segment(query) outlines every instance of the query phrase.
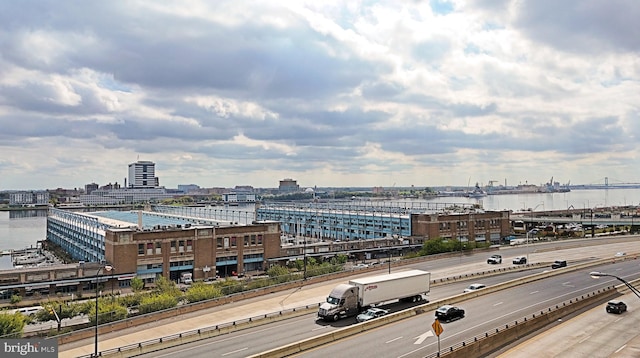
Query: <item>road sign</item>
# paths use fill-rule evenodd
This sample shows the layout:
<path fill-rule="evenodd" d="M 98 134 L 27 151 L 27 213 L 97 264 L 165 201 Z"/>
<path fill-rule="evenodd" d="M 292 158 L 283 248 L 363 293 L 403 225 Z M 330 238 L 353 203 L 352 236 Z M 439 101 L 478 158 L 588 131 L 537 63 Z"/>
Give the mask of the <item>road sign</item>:
<path fill-rule="evenodd" d="M 432 325 L 433 330 L 435 334 L 438 338 L 443 331 L 443 328 L 438 319 L 435 319 L 435 320 Z"/>

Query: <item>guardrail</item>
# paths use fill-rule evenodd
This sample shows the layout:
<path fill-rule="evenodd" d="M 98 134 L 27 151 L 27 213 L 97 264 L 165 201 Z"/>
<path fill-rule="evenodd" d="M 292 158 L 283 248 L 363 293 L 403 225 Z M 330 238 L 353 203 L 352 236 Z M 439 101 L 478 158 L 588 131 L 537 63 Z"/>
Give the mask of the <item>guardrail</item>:
<path fill-rule="evenodd" d="M 567 315 L 592 305 L 609 299 L 617 294 L 621 294 L 628 289 L 625 285 L 620 285 L 616 286 L 609 286 L 604 289 L 596 291 L 586 295 L 581 296 L 550 308 L 537 314 L 517 320 L 511 325 L 504 325 L 484 334 L 458 343 L 438 352 L 425 356 L 424 358 L 446 357 L 453 358 L 479 357 L 490 353 L 516 340 L 544 327 L 549 324 Z M 640 281 L 640 280 L 634 280 L 633 285 Z"/>
<path fill-rule="evenodd" d="M 203 328 L 198 330 L 189 331 L 100 352 L 101 356 L 109 356 L 128 357 L 190 342 L 211 337 L 222 334 L 263 324 L 267 324 L 274 321 L 274 316 L 283 319 L 306 314 L 316 310 L 320 303 L 250 318 Z M 415 307 L 411 309 L 395 313 L 377 320 L 369 321 L 355 326 L 362 327 L 358 332 L 347 331 L 343 336 L 340 332 L 352 327 L 345 328 L 330 333 L 331 339 L 327 341 L 324 335 L 318 337 L 319 341 L 310 342 L 308 349 L 316 347 L 318 342 L 326 341 L 322 344 L 357 333 L 434 309 L 444 304 L 453 304 L 469 299 L 526 283 L 546 278 L 564 272 L 571 271 L 603 263 L 621 261 L 628 258 L 623 257 L 611 259 L 603 259 L 570 266 L 560 269 L 545 272 L 487 287 L 481 290 L 468 293 L 464 293 Z M 475 273 L 459 275 L 440 279 L 431 280 L 431 284 L 435 286 L 452 282 L 468 280 L 482 276 L 495 275 L 510 271 L 521 271 L 547 265 L 543 263 L 538 263 L 501 268 Z M 86 330 L 91 334 L 95 328 L 91 327 Z M 227 327 L 234 327 L 231 331 Z M 127 328 L 133 326 L 127 324 Z"/>
<path fill-rule="evenodd" d="M 104 357 L 129 357 L 156 351 L 168 347 L 192 342 L 252 327 L 266 324 L 298 316 L 306 315 L 312 312 L 317 312 L 318 305 L 309 305 L 307 306 L 265 314 L 244 319 L 188 331 L 175 334 L 112 349 L 105 350 L 99 352 L 99 356 Z M 93 354 L 80 356 L 77 358 L 92 358 Z"/>
<path fill-rule="evenodd" d="M 560 269 L 551 270 L 519 279 L 511 280 L 497 285 L 489 286 L 483 289 L 468 293 L 464 293 L 436 301 L 425 304 L 376 319 L 352 326 L 343 328 L 338 330 L 270 350 L 251 356 L 251 358 L 262 358 L 281 357 L 289 355 L 297 354 L 305 350 L 316 348 L 324 344 L 338 340 L 342 338 L 367 331 L 389 323 L 397 321 L 419 314 L 436 309 L 438 307 L 445 304 L 454 304 L 471 298 L 480 296 L 549 277 L 569 271 L 573 271 L 596 265 L 619 261 L 623 261 L 625 258 L 616 258 L 612 259 L 602 259 L 575 265 L 571 265 Z"/>

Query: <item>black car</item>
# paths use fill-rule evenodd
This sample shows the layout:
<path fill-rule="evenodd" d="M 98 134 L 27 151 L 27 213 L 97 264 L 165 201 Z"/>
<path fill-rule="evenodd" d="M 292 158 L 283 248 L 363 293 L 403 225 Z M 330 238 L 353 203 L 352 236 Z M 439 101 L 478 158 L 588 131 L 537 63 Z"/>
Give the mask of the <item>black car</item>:
<path fill-rule="evenodd" d="M 555 269 L 565 267 L 567 266 L 567 262 L 563 260 L 556 260 L 551 266 L 552 269 Z"/>
<path fill-rule="evenodd" d="M 627 311 L 627 306 L 624 302 L 617 300 L 612 300 L 607 303 L 606 310 L 606 312 L 609 313 L 621 314 L 626 311 Z"/>
<path fill-rule="evenodd" d="M 454 306 L 448 305 L 444 305 L 440 307 L 435 311 L 435 316 L 438 320 L 447 322 L 455 319 L 459 319 L 465 317 L 465 313 L 464 309 Z"/>

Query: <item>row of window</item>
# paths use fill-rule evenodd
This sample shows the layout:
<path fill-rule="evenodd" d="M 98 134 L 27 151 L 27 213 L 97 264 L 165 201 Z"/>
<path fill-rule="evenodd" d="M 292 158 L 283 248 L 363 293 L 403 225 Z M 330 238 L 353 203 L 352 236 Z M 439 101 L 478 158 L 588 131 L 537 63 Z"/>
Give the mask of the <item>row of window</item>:
<path fill-rule="evenodd" d="M 138 243 L 138 255 L 162 255 L 162 242 L 149 242 L 145 244 L 143 243 Z M 193 242 L 192 238 L 187 240 L 177 240 L 171 241 L 170 246 L 170 252 L 173 253 L 193 252 Z"/>
<path fill-rule="evenodd" d="M 237 247 L 238 245 L 239 238 L 234 236 L 230 237 L 216 238 L 217 248 L 224 248 Z M 243 238 L 243 247 L 256 246 L 263 245 L 263 234 L 257 234 L 259 235 L 252 234 L 254 235 L 245 235 Z"/>

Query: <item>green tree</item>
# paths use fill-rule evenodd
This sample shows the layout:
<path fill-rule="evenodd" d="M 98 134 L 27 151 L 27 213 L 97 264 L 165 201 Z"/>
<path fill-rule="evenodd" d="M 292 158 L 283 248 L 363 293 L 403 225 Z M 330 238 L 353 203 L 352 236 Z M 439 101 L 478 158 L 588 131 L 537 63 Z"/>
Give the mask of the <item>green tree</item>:
<path fill-rule="evenodd" d="M 206 284 L 202 282 L 196 282 L 186 291 L 185 295 L 185 299 L 190 303 L 211 299 L 222 296 L 221 289 L 211 284 Z"/>
<path fill-rule="evenodd" d="M 289 270 L 285 267 L 279 265 L 275 265 L 271 267 L 266 271 L 266 272 L 268 276 L 273 278 L 281 276 L 284 276 L 289 274 Z"/>
<path fill-rule="evenodd" d="M 169 293 L 162 293 L 156 295 L 143 297 L 139 306 L 139 312 L 143 314 L 162 310 L 170 308 L 177 306 L 178 302 L 177 297 Z"/>
<path fill-rule="evenodd" d="M 157 276 L 155 282 L 155 289 L 154 291 L 160 294 L 167 294 L 178 298 L 182 294 L 180 290 L 177 286 L 176 283 L 167 279 L 163 276 Z"/>
<path fill-rule="evenodd" d="M 98 324 L 102 324 L 115 321 L 121 320 L 127 317 L 128 312 L 127 308 L 121 305 L 114 301 L 110 298 L 100 298 L 98 302 Z M 95 320 L 96 315 L 95 310 L 95 300 L 89 312 L 87 312 L 89 321 L 92 325 L 96 325 Z"/>
<path fill-rule="evenodd" d="M 22 336 L 24 327 L 28 321 L 26 317 L 20 313 L 17 312 L 13 314 L 0 313 L 0 337 L 5 338 L 21 338 Z"/>
<path fill-rule="evenodd" d="M 142 291 L 144 288 L 144 280 L 141 279 L 137 277 L 135 277 L 131 279 L 131 289 L 136 293 Z"/>

